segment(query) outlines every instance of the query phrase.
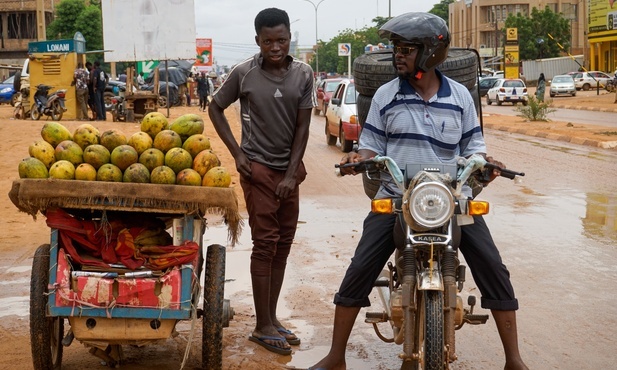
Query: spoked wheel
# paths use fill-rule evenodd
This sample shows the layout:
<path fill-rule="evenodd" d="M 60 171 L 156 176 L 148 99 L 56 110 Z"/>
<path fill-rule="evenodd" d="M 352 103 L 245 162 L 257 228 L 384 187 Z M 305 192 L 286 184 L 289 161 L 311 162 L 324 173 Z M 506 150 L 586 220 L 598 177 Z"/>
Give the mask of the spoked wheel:
<path fill-rule="evenodd" d="M 167 97 L 162 95 L 159 95 L 158 100 L 158 106 L 162 108 L 168 107 L 167 106 Z"/>
<path fill-rule="evenodd" d="M 41 113 L 40 113 L 36 104 L 33 104 L 30 111 L 30 115 L 32 120 L 39 120 L 41 116 Z"/>
<path fill-rule="evenodd" d="M 224 286 L 225 276 L 225 247 L 220 245 L 213 244 L 208 247 L 206 257 L 204 291 L 204 297 L 202 325 L 203 327 L 202 350 L 202 368 L 207 369 L 218 370 L 222 369 L 222 358 L 223 328 L 225 320 Z"/>
<path fill-rule="evenodd" d="M 419 312 L 416 318 L 416 325 L 418 336 L 415 341 L 417 350 L 413 352 L 419 353 L 419 368 L 426 370 L 444 370 L 446 365 L 446 358 L 444 348 L 444 338 L 443 293 L 440 291 L 421 291 L 419 294 L 419 300 L 418 304 Z"/>
<path fill-rule="evenodd" d="M 38 369 L 53 370 L 60 369 L 62 360 L 63 348 L 61 343 L 64 333 L 64 319 L 61 317 L 47 317 L 47 311 L 49 270 L 50 262 L 50 248 L 49 244 L 44 244 L 37 249 L 34 256 L 31 277 L 30 302 L 30 325 L 31 349 L 34 369 Z"/>
<path fill-rule="evenodd" d="M 59 101 L 58 102 L 57 100 L 52 103 L 52 112 L 51 116 L 52 120 L 57 121 L 61 120 L 61 119 L 63 115 L 63 110 Z"/>

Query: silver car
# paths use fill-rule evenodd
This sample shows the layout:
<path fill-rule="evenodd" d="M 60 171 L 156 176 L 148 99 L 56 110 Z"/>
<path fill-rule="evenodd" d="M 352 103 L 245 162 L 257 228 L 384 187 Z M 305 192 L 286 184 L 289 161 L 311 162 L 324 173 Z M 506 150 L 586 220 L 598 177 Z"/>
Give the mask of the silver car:
<path fill-rule="evenodd" d="M 576 88 L 574 80 L 571 75 L 558 75 L 553 77 L 550 87 L 550 97 L 554 97 L 562 94 L 567 95 L 576 96 Z"/>

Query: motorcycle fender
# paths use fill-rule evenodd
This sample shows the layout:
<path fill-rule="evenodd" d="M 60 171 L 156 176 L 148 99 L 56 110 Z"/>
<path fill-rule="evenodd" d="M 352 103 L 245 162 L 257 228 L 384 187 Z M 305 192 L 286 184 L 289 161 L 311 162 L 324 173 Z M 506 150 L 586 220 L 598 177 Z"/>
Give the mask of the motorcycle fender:
<path fill-rule="evenodd" d="M 437 269 L 433 269 L 432 274 L 429 269 L 424 269 L 426 270 L 420 272 L 419 276 L 419 280 L 418 289 L 421 290 L 443 290 L 444 288 L 443 279 L 441 275 Z"/>
<path fill-rule="evenodd" d="M 460 226 L 473 224 L 474 222 L 473 216 L 461 214 L 462 215 L 456 215 L 457 219 L 457 224 Z"/>

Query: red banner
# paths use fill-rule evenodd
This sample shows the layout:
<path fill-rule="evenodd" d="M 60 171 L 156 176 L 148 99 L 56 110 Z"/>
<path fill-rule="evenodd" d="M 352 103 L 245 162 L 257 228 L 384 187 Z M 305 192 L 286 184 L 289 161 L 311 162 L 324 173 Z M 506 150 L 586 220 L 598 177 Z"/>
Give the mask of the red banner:
<path fill-rule="evenodd" d="M 213 59 L 212 52 L 212 39 L 208 38 L 200 38 L 196 40 L 196 61 L 194 65 L 198 70 L 203 71 L 208 71 L 212 69 L 212 63 Z"/>

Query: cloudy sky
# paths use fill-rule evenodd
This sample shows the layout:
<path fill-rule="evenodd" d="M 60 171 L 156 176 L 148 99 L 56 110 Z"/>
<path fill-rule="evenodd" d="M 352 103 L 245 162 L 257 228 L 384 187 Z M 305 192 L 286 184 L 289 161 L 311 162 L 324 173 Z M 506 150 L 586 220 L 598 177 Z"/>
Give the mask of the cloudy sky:
<path fill-rule="evenodd" d="M 327 41 L 346 29 L 360 29 L 366 26 L 373 26 L 371 20 L 377 16 L 387 17 L 390 6 L 392 16 L 413 11 L 428 11 L 440 0 L 309 0 L 260 0 L 194 0 L 195 8 L 196 34 L 198 38 L 213 38 L 213 52 L 215 60 L 219 65 L 231 65 L 259 51 L 254 41 L 254 19 L 257 13 L 265 8 L 274 7 L 287 11 L 291 24 L 292 39 L 297 40 L 300 47 L 310 47 L 315 44 L 315 6 L 318 5 L 318 39 Z"/>

